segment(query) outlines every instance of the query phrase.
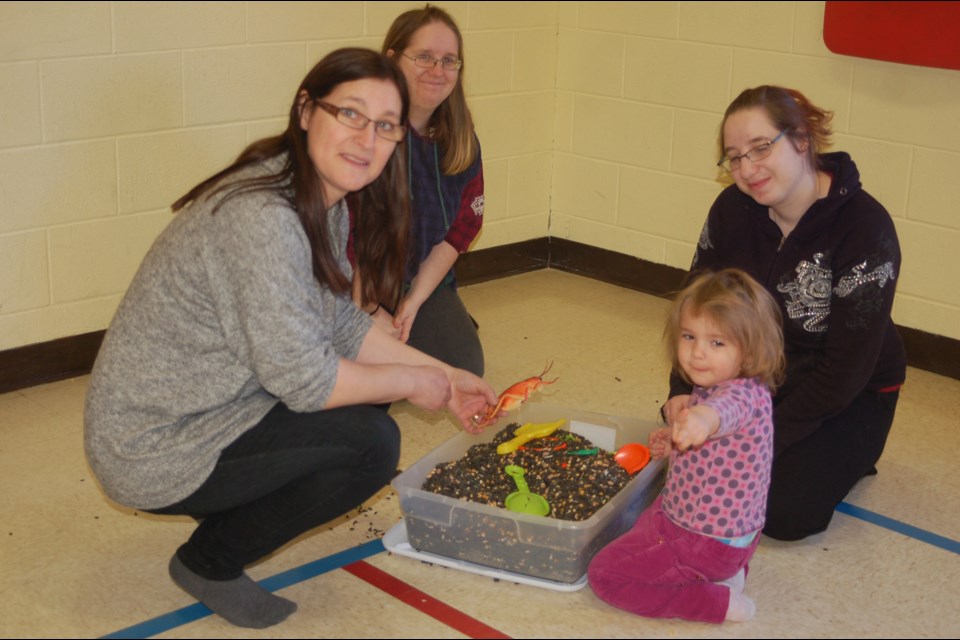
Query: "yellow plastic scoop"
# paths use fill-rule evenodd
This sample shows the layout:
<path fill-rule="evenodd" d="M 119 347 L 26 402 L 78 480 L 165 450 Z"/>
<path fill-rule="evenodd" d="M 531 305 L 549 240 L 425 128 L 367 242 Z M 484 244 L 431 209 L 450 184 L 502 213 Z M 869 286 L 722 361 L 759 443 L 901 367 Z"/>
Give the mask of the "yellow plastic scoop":
<path fill-rule="evenodd" d="M 567 420 L 561 419 L 555 422 L 534 424 L 530 423 L 526 424 L 517 429 L 514 433 L 514 438 L 497 446 L 497 453 L 501 455 L 505 455 L 516 451 L 520 447 L 531 440 L 548 436 L 561 427 Z"/>

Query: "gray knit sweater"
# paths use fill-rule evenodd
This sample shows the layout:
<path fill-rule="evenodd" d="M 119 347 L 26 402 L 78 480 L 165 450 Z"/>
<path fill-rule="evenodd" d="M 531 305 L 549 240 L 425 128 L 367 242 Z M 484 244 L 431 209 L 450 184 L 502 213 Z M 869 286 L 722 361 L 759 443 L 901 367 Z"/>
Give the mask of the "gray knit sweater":
<path fill-rule="evenodd" d="M 176 215 L 151 248 L 124 297 L 106 335 L 92 373 L 85 408 L 85 446 L 89 462 L 107 496 L 125 505 L 143 509 L 166 507 L 191 495 L 209 477 L 222 450 L 259 422 L 279 400 L 299 413 L 323 409 L 336 381 L 339 358 L 355 359 L 372 321 L 345 296 L 337 296 L 319 285 L 312 272 L 310 247 L 296 214 L 284 199 L 261 191 L 232 197 L 213 216 L 210 211 L 223 195 L 197 201 Z M 328 223 L 337 241 L 335 253 L 343 272 L 350 275 L 345 249 L 348 227 L 347 209 L 342 201 L 328 211 Z M 282 156 L 236 174 L 238 178 L 280 168 Z"/>

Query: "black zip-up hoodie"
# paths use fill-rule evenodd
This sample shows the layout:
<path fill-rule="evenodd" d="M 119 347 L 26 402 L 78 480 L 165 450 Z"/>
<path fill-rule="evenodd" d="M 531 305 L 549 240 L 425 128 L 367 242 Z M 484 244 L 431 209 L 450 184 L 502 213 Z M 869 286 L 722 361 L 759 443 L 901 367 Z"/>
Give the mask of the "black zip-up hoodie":
<path fill-rule="evenodd" d="M 905 378 L 906 359 L 902 343 L 890 315 L 902 257 L 893 221 L 883 206 L 862 189 L 856 165 L 845 152 L 820 155 L 822 169 L 833 176 L 828 196 L 815 202 L 785 239 L 767 209 L 732 185 L 721 193 L 710 210 L 690 271 L 738 267 L 755 277 L 777 300 L 782 311 L 787 368 L 786 382 L 774 397 L 775 455 L 814 432 L 827 419 L 841 412 L 864 390 L 881 392 L 901 385 Z M 675 372 L 671 377 L 671 396 L 689 392 L 689 388 Z"/>

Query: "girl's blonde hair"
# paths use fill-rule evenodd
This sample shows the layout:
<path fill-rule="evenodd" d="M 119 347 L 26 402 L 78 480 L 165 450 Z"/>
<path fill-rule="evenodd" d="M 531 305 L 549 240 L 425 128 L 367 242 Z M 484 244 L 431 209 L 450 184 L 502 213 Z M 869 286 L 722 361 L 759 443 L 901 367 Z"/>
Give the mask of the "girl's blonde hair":
<path fill-rule="evenodd" d="M 418 30 L 431 23 L 440 22 L 452 30 L 458 42 L 458 56 L 462 62 L 455 87 L 450 95 L 436 108 L 428 124 L 430 137 L 437 142 L 442 152 L 444 174 L 456 175 L 467 170 L 475 160 L 479 150 L 471 113 L 467 105 L 463 83 L 466 64 L 464 57 L 462 35 L 454 19 L 443 9 L 427 4 L 424 8 L 407 11 L 396 18 L 385 37 L 381 52 L 396 59 L 401 56 Z"/>
<path fill-rule="evenodd" d="M 783 381 L 785 361 L 780 309 L 771 294 L 745 272 L 739 269 L 729 268 L 714 272 L 707 272 L 697 275 L 693 281 L 677 295 L 672 305 L 664 332 L 664 342 L 670 356 L 673 367 L 687 382 L 691 383 L 679 362 L 677 346 L 681 331 L 681 321 L 684 313 L 705 317 L 718 326 L 740 348 L 743 360 L 740 377 L 759 378 L 774 393 Z"/>

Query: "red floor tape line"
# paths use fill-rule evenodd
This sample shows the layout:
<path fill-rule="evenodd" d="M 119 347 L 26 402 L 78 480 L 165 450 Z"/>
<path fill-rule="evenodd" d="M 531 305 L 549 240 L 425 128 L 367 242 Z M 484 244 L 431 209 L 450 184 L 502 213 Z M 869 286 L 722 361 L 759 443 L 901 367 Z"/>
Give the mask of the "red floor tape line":
<path fill-rule="evenodd" d="M 417 589 L 393 576 L 362 560 L 344 566 L 343 569 L 392 596 L 460 632 L 472 638 L 498 638 L 509 639 L 509 636 L 477 620 Z"/>

